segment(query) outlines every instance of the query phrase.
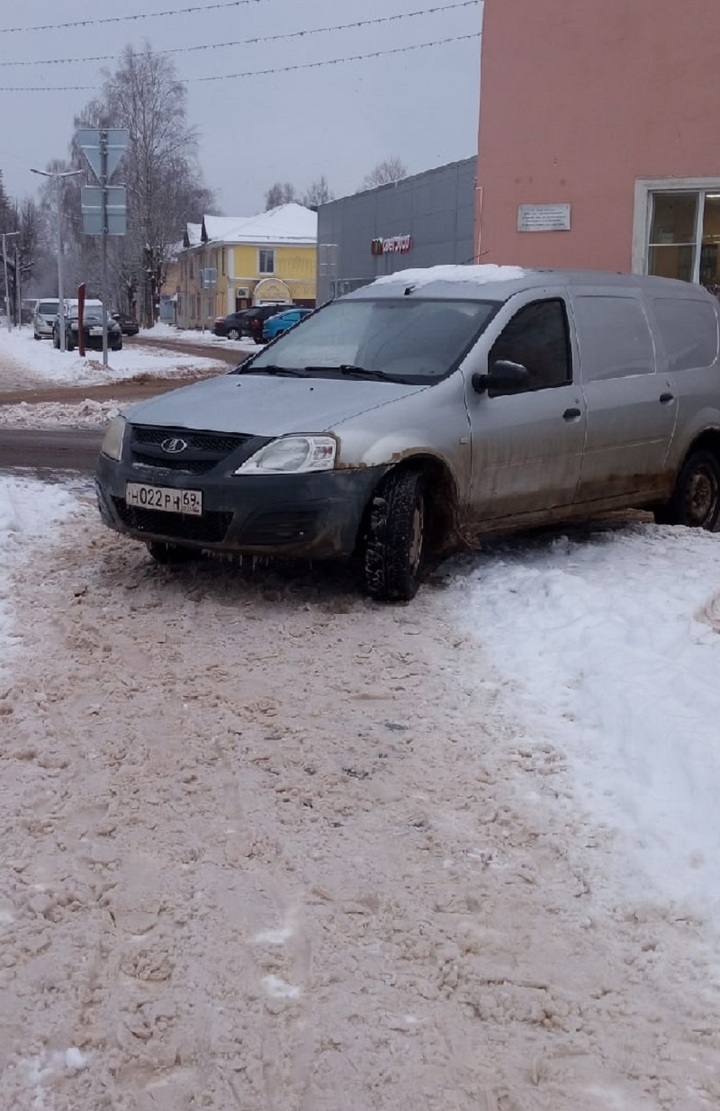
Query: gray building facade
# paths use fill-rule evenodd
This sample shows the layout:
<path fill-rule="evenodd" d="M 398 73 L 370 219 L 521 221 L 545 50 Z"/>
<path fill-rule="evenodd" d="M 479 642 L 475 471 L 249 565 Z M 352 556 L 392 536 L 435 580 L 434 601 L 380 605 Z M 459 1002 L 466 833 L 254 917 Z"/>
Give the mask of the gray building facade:
<path fill-rule="evenodd" d="M 409 268 L 472 262 L 474 254 L 474 195 L 477 160 L 472 157 L 321 205 L 318 210 L 318 304 L 363 286 L 382 275 Z"/>

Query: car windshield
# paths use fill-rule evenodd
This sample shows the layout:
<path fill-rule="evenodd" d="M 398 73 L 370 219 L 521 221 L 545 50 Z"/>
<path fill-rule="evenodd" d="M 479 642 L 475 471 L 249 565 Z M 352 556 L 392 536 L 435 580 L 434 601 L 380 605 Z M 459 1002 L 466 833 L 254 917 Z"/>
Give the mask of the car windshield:
<path fill-rule="evenodd" d="M 96 307 L 86 307 L 83 315 L 85 322 L 90 322 L 103 324 L 103 309 Z M 77 310 L 72 314 L 77 317 Z"/>
<path fill-rule="evenodd" d="M 490 302 L 413 299 L 337 300 L 303 321 L 303 326 L 281 335 L 266 352 L 261 353 L 243 366 L 241 373 L 262 372 L 264 367 L 280 370 L 303 370 L 311 374 L 335 373 L 411 382 L 423 383 L 444 377 L 456 367 L 497 310 L 497 305 Z"/>
<path fill-rule="evenodd" d="M 58 310 L 58 301 L 53 302 L 40 302 L 37 307 L 36 311 L 40 314 L 57 314 Z"/>

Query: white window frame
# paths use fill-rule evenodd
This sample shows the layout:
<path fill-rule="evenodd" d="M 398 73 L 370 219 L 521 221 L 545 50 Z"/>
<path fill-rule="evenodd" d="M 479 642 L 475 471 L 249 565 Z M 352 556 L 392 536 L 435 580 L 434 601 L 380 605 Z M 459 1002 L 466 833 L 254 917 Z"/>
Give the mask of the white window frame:
<path fill-rule="evenodd" d="M 696 248 L 693 268 L 692 283 L 699 284 L 705 208 L 705 197 L 707 193 L 720 193 L 720 178 L 673 178 L 637 179 L 635 185 L 635 198 L 632 255 L 632 272 L 640 274 L 648 274 L 650 236 L 652 217 L 652 195 L 657 192 L 668 193 L 700 193 L 697 211 L 695 241 Z"/>
<path fill-rule="evenodd" d="M 262 275 L 275 275 L 275 248 L 258 248 L 258 273 Z M 268 254 L 272 255 L 272 269 L 262 269 L 261 262 L 263 254 Z"/>

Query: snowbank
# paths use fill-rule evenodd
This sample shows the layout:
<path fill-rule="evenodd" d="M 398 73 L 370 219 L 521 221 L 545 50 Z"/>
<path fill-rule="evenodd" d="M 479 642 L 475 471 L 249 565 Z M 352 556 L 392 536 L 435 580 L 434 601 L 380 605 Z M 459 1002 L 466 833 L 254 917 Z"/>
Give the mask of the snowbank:
<path fill-rule="evenodd" d="M 458 624 L 470 623 L 489 654 L 512 683 L 512 710 L 524 719 L 532 746 L 550 742 L 568 755 L 573 791 L 595 819 L 617 829 L 630 863 L 638 866 L 652 890 L 709 910 L 720 924 L 720 826 L 717 821 L 720 775 L 720 537 L 705 532 L 637 524 L 619 529 L 597 529 L 574 539 L 565 537 L 510 544 L 484 555 L 467 576 L 459 576 L 455 591 Z"/>

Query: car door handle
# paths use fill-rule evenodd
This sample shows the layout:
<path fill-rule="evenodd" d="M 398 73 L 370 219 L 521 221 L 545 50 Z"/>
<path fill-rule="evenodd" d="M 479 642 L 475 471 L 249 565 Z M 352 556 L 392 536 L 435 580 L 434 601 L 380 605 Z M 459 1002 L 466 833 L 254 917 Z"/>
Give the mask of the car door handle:
<path fill-rule="evenodd" d="M 662 394 L 661 393 L 659 400 L 661 404 L 668 404 L 674 401 L 674 394 L 667 392 Z"/>
<path fill-rule="evenodd" d="M 581 409 L 576 408 L 567 408 L 563 414 L 563 419 L 567 422 L 573 421 L 579 419 L 582 415 Z"/>

